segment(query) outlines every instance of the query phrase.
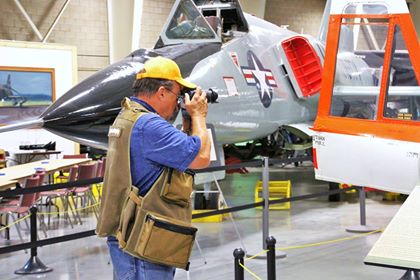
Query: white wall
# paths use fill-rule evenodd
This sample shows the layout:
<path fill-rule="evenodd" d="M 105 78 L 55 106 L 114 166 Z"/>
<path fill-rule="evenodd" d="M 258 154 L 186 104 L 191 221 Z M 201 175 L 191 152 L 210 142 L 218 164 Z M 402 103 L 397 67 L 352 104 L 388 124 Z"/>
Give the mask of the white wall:
<path fill-rule="evenodd" d="M 108 0 L 107 4 L 108 8 L 108 21 L 110 53 L 110 63 L 113 63 L 121 59 L 126 56 L 131 52 L 132 44 L 133 20 L 134 0 Z"/>
<path fill-rule="evenodd" d="M 420 40 L 420 0 L 415 0 L 417 1 L 409 1 L 411 2 L 410 7 L 410 12 L 415 26 L 417 35 Z"/>
<path fill-rule="evenodd" d="M 56 100 L 77 83 L 77 66 L 76 47 L 56 44 L 47 44 L 26 42 L 0 41 L 0 66 L 51 68 L 55 68 L 55 80 Z M 58 136 L 52 134 L 43 129 L 24 129 L 0 134 L 0 147 L 12 153 L 19 149 L 19 145 L 36 144 L 43 144 L 52 141 L 56 141 L 56 150 L 60 151 L 64 154 L 74 154 L 76 147 L 75 143 Z"/>
<path fill-rule="evenodd" d="M 264 19 L 265 12 L 266 0 L 240 0 L 241 7 L 243 8 L 244 12 L 254 15 L 262 19 Z"/>

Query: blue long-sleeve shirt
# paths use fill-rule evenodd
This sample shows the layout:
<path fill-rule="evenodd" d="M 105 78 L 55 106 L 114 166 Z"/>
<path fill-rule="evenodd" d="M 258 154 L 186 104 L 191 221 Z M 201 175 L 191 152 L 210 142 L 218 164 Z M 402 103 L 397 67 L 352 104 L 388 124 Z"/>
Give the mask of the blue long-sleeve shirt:
<path fill-rule="evenodd" d="M 200 139 L 196 136 L 189 136 L 174 127 L 164 119 L 158 115 L 154 109 L 147 103 L 132 96 L 130 100 L 140 103 L 148 110 L 153 113 L 144 115 L 138 119 L 133 128 L 130 143 L 130 156 L 132 183 L 139 188 L 139 195 L 144 196 L 159 176 L 165 167 L 170 167 L 181 171 L 185 171 L 199 152 L 201 145 Z"/>

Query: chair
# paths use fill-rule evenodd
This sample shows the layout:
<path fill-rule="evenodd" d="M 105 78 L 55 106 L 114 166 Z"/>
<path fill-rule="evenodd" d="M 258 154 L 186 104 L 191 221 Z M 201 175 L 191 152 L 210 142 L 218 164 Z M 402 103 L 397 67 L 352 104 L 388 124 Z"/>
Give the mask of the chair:
<path fill-rule="evenodd" d="M 20 196 L 16 196 L 18 197 L 13 197 L 8 199 L 4 199 L 0 205 L 15 206 L 19 205 L 20 203 Z M 45 169 L 38 169 L 32 177 L 37 176 L 38 176 L 39 179 L 38 184 L 34 185 L 36 186 L 40 186 L 44 183 L 43 182 L 45 175 Z M 35 201 L 39 201 L 38 200 L 40 196 L 40 194 L 39 192 L 34 194 L 35 196 Z"/>
<path fill-rule="evenodd" d="M 41 198 L 45 196 L 45 204 L 48 208 L 48 212 L 51 213 L 51 206 L 54 205 L 57 212 L 59 212 L 59 208 L 55 202 L 56 198 L 60 199 L 63 205 L 65 218 L 69 221 L 70 226 L 73 228 L 73 224 L 68 214 L 68 210 L 70 206 L 70 208 L 76 221 L 76 217 L 81 221 L 80 217 L 76 213 L 74 208 L 69 202 L 69 195 L 71 195 L 74 189 L 73 187 L 69 188 L 61 189 L 51 191 L 47 191 L 40 193 Z M 77 176 L 78 169 L 78 165 L 75 165 L 70 168 L 68 181 L 71 182 L 76 180 Z M 48 215 L 48 225 L 50 225 L 50 215 Z"/>
<path fill-rule="evenodd" d="M 14 223 L 15 223 L 17 219 L 17 215 L 28 214 L 31 206 L 35 204 L 35 194 L 34 193 L 30 194 L 25 194 L 21 196 L 19 205 L 13 205 L 9 206 L 5 205 L 0 207 L 0 215 L 6 215 L 6 222 L 9 216 L 13 217 L 12 218 Z M 28 188 L 38 186 L 39 182 L 39 176 L 35 175 L 26 180 L 25 187 Z M 16 223 L 16 229 L 20 239 L 23 244 L 24 241 L 20 229 L 19 223 Z M 29 227 L 25 218 L 25 224 L 26 222 L 28 229 Z"/>
<path fill-rule="evenodd" d="M 46 173 L 45 169 L 43 168 L 41 169 L 37 169 L 35 173 L 39 178 L 39 182 L 38 186 L 40 186 L 44 184 L 44 180 Z M 42 193 L 39 192 L 37 193 L 35 193 L 36 199 L 36 201 L 40 198 L 40 194 Z"/>
<path fill-rule="evenodd" d="M 63 159 L 73 159 L 88 158 L 88 154 L 87 153 L 83 153 L 83 154 L 65 155 L 63 155 Z"/>
<path fill-rule="evenodd" d="M 60 170 L 58 174 L 54 176 L 56 183 L 64 183 L 68 181 L 69 179 L 69 168 L 65 168 L 67 169 Z M 82 153 L 84 154 L 76 154 L 68 155 L 70 154 L 64 155 L 63 154 L 63 159 L 79 159 L 88 158 L 88 154 L 86 153 Z"/>
<path fill-rule="evenodd" d="M 92 190 L 92 185 L 85 186 L 75 187 L 73 192 L 75 200 L 73 200 L 75 205 L 77 205 L 77 199 L 80 199 L 81 203 L 80 204 L 84 207 L 87 205 L 86 201 L 89 200 L 91 204 L 96 206 L 92 208 L 97 219 L 98 217 L 99 208 L 97 205 L 97 201 L 94 196 Z M 91 179 L 96 177 L 97 163 L 93 161 L 92 163 L 80 164 L 78 172 L 77 180 L 82 180 Z"/>
<path fill-rule="evenodd" d="M 106 157 L 103 157 L 102 159 L 103 165 L 102 166 L 101 177 L 103 177 L 105 173 L 106 165 Z"/>
<path fill-rule="evenodd" d="M 103 175 L 102 176 L 103 164 L 103 160 L 98 160 L 97 163 L 96 173 L 96 177 L 102 177 Z"/>
<path fill-rule="evenodd" d="M 33 176 L 37 176 L 39 177 L 39 181 L 37 185 L 37 186 L 41 186 L 44 184 L 44 180 L 46 173 L 46 172 L 45 168 L 38 168 Z M 43 231 L 46 239 L 47 237 L 47 232 L 46 234 L 47 227 L 45 224 L 44 220 L 43 215 L 39 215 L 40 227 Z M 35 196 L 35 204 L 39 202 L 38 201 L 42 200 L 41 196 L 41 192 L 38 192 L 34 194 Z"/>

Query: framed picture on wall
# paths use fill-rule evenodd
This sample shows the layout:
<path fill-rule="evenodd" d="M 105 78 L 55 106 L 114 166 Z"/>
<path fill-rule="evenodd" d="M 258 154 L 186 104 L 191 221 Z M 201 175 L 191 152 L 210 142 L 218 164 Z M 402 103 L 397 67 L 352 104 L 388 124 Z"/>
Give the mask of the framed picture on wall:
<path fill-rule="evenodd" d="M 0 66 L 0 125 L 10 124 L 19 121 L 36 118 L 51 104 L 55 101 L 55 72 L 53 68 L 14 67 L 6 66 Z"/>

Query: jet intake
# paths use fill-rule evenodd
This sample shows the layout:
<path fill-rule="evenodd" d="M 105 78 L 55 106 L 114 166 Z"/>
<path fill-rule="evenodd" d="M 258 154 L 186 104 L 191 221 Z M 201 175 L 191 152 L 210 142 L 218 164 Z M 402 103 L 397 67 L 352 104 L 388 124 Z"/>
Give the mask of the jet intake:
<path fill-rule="evenodd" d="M 320 91 L 322 74 L 322 67 L 319 55 L 318 54 L 311 44 L 308 39 L 302 36 L 294 36 L 282 41 L 279 47 L 280 52 L 286 69 L 289 74 L 289 78 L 296 93 L 299 98 L 306 98 L 312 96 Z"/>

